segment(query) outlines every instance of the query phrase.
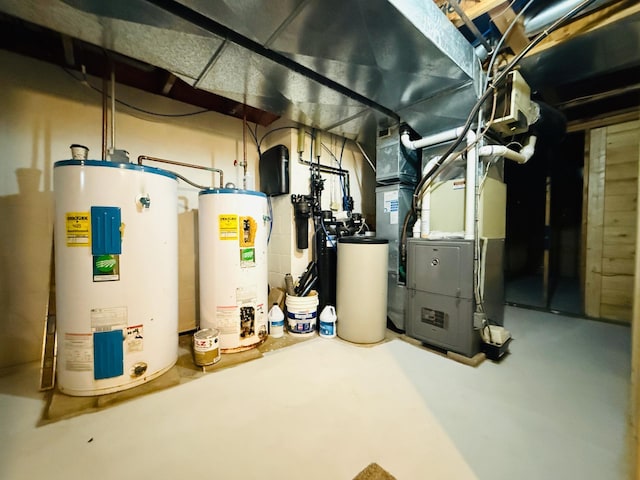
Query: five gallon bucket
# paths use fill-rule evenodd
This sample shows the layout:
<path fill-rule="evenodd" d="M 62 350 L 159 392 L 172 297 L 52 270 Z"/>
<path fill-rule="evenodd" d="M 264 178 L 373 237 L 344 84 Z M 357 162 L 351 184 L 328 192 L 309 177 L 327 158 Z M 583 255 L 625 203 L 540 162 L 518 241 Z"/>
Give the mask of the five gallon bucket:
<path fill-rule="evenodd" d="M 219 341 L 219 333 L 217 329 L 203 329 L 196 332 L 193 336 L 193 343 L 194 363 L 199 366 L 204 366 L 211 365 L 219 361 L 221 357 Z"/>
<path fill-rule="evenodd" d="M 310 336 L 315 334 L 318 303 L 318 296 L 316 291 L 312 290 L 307 296 L 302 297 L 294 296 L 287 294 L 285 304 L 286 304 L 288 329 L 289 333 L 299 336 Z"/>

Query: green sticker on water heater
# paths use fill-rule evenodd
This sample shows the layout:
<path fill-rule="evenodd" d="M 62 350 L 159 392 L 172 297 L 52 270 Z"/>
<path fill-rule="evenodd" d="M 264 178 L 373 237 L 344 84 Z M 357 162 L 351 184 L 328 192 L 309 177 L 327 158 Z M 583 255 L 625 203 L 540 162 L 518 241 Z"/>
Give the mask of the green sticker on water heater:
<path fill-rule="evenodd" d="M 119 280 L 119 255 L 99 255 L 97 256 L 93 256 L 93 282 L 115 281 Z"/>
<path fill-rule="evenodd" d="M 241 267 L 255 266 L 255 248 L 240 248 L 240 261 Z"/>

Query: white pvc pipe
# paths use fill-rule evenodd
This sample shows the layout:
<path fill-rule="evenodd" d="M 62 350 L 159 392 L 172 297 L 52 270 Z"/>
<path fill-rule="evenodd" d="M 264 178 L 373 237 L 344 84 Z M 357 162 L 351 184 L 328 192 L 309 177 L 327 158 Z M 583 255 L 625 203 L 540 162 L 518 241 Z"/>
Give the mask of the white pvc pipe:
<path fill-rule="evenodd" d="M 466 136 L 467 146 L 471 146 L 467 153 L 466 175 L 465 188 L 465 239 L 474 239 L 475 235 L 475 226 L 476 208 L 475 195 L 478 166 L 478 155 L 477 148 L 473 145 L 476 140 L 476 134 L 470 129 Z"/>
<path fill-rule="evenodd" d="M 402 132 L 401 139 L 402 144 L 407 148 L 413 150 L 438 144 L 456 139 L 463 131 L 465 127 L 460 127 L 431 135 L 411 142 L 408 131 Z"/>
<path fill-rule="evenodd" d="M 420 225 L 420 238 L 428 238 L 430 231 L 430 203 L 431 191 L 430 187 L 429 187 L 422 198 L 421 208 Z"/>
<path fill-rule="evenodd" d="M 516 162 L 520 164 L 526 163 L 534 154 L 537 137 L 532 135 L 529 138 L 527 143 L 519 153 L 505 146 L 499 145 L 488 145 L 484 146 L 479 149 L 479 156 L 501 156 L 505 158 Z"/>
<path fill-rule="evenodd" d="M 428 238 L 430 231 L 430 205 L 431 187 L 429 186 L 422 197 L 421 202 L 420 227 L 420 238 Z M 427 175 L 435 166 L 441 157 L 438 156 L 433 158 L 428 162 L 423 171 L 423 176 Z"/>
<path fill-rule="evenodd" d="M 478 148 L 472 145 L 476 142 L 476 134 L 470 129 L 466 135 L 466 143 L 469 148 L 467 155 L 465 189 L 465 239 L 475 239 L 475 227 L 476 209 L 475 194 L 478 172 L 478 165 L 479 157 L 486 156 L 501 156 L 521 164 L 525 163 L 533 156 L 537 139 L 535 135 L 530 136 L 526 144 L 519 153 L 501 145 L 489 145 Z M 401 133 L 401 141 L 405 148 L 416 149 L 438 144 L 455 139 L 463 132 L 463 126 L 419 139 L 411 142 L 408 132 Z M 427 237 L 430 231 L 430 194 L 427 189 L 422 199 L 420 237 Z M 427 174 L 431 169 L 428 165 L 425 169 Z"/>

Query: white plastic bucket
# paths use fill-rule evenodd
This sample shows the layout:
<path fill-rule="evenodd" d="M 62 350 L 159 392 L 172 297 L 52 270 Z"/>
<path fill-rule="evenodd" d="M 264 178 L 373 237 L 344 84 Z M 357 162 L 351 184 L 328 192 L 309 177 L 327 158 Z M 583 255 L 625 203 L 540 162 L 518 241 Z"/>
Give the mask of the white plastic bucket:
<path fill-rule="evenodd" d="M 337 317 L 335 307 L 331 305 L 326 305 L 323 309 L 320 315 L 319 320 L 319 335 L 324 338 L 332 338 L 336 337 L 336 325 Z"/>
<path fill-rule="evenodd" d="M 301 336 L 310 336 L 315 334 L 318 302 L 318 296 L 316 291 L 312 290 L 309 295 L 304 297 L 292 296 L 287 294 L 285 304 L 286 304 L 288 329 L 292 335 Z"/>

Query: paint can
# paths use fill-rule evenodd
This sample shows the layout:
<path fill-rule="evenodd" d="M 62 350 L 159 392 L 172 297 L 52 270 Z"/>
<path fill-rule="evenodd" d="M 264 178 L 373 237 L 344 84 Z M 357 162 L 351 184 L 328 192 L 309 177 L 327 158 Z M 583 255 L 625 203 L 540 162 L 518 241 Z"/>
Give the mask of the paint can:
<path fill-rule="evenodd" d="M 286 305 L 288 330 L 291 335 L 302 337 L 315 335 L 318 303 L 319 303 L 317 292 L 313 290 L 306 296 L 302 297 L 294 296 L 287 294 L 285 303 Z"/>
<path fill-rule="evenodd" d="M 219 342 L 219 331 L 216 329 L 208 328 L 197 331 L 193 336 L 193 345 L 194 363 L 199 366 L 213 365 L 219 361 L 221 357 Z"/>

